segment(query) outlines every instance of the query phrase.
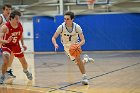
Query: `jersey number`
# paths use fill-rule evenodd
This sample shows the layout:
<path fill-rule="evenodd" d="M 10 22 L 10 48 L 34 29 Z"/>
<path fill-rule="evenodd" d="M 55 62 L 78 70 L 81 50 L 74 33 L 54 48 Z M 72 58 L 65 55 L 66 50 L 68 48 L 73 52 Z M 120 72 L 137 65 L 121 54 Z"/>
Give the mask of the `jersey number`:
<path fill-rule="evenodd" d="M 17 42 L 17 37 L 14 36 L 12 42 L 15 43 Z"/>
<path fill-rule="evenodd" d="M 69 35 L 69 41 L 71 41 L 72 35 Z"/>

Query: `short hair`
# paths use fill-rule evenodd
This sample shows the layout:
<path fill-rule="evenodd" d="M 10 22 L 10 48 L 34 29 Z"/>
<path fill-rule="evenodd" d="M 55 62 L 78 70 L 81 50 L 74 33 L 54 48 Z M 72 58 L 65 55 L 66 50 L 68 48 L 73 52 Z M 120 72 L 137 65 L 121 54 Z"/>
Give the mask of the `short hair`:
<path fill-rule="evenodd" d="M 4 4 L 2 8 L 4 11 L 6 7 L 11 8 L 12 8 L 12 5 L 10 4 Z"/>
<path fill-rule="evenodd" d="M 10 20 L 12 18 L 13 20 L 16 15 L 21 16 L 21 15 L 20 11 L 16 10 L 15 10 L 13 11 L 12 11 L 10 15 Z"/>
<path fill-rule="evenodd" d="M 69 15 L 71 19 L 74 19 L 75 15 L 74 16 L 74 12 L 69 11 L 64 14 L 65 15 Z"/>

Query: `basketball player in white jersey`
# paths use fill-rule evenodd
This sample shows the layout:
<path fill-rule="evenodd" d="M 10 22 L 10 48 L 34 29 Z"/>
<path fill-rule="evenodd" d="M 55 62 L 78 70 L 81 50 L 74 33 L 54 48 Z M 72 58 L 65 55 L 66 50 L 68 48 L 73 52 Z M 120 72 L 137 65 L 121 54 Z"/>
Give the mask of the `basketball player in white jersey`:
<path fill-rule="evenodd" d="M 85 40 L 82 30 L 80 26 L 74 22 L 73 23 L 74 17 L 74 13 L 69 11 L 70 12 L 66 12 L 64 16 L 64 21 L 57 29 L 52 38 L 52 42 L 53 42 L 55 48 L 57 49 L 59 47 L 56 41 L 56 39 L 60 34 L 61 36 L 61 41 L 64 47 L 65 52 L 73 62 L 74 60 L 75 62 L 78 66 L 83 76 L 82 77 L 82 84 L 87 85 L 88 85 L 88 81 L 87 76 L 85 70 L 84 64 L 87 62 L 89 62 L 93 61 L 91 62 L 95 61 L 91 58 L 89 58 L 86 54 L 86 59 L 85 57 L 82 61 L 80 57 L 81 56 L 74 58 L 76 57 L 71 56 L 69 52 L 70 45 L 73 44 L 77 44 L 81 47 L 85 42 Z M 80 36 L 80 40 L 79 42 L 79 38 Z"/>
<path fill-rule="evenodd" d="M 4 4 L 2 8 L 3 13 L 1 14 L 0 15 L 0 30 L 2 26 L 3 25 L 7 22 L 9 21 L 9 17 L 11 12 L 12 6 L 13 5 L 8 4 Z M 14 56 L 15 55 L 11 54 L 10 59 L 10 63 L 8 65 L 7 74 L 11 77 L 15 78 L 17 76 L 13 75 L 11 67 L 12 61 L 13 63 Z M 1 45 L 0 43 L 0 47 L 1 49 Z"/>

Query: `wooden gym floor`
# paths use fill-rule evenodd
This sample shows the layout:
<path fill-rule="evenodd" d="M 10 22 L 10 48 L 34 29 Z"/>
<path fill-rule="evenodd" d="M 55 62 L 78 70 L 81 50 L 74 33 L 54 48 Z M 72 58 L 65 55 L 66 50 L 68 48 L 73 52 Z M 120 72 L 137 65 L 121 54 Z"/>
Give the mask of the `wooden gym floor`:
<path fill-rule="evenodd" d="M 84 86 L 80 83 L 81 77 L 82 76 L 79 71 L 78 67 L 73 63 L 68 60 L 64 53 L 59 53 L 55 54 L 51 53 L 37 53 L 39 54 L 26 53 L 25 55 L 29 65 L 29 71 L 31 71 L 33 75 L 33 79 L 32 81 L 28 81 L 26 77 L 22 71 L 22 68 L 20 64 L 16 58 L 15 58 L 13 63 L 12 66 L 14 73 L 17 77 L 16 78 L 13 82 L 12 84 L 6 84 L 0 85 L 0 93 L 140 93 L 140 51 L 93 51 L 85 53 L 87 54 L 95 59 L 95 63 L 94 64 L 90 63 L 85 66 L 89 81 L 89 85 Z M 2 65 L 2 58 L 0 54 L 0 65 Z"/>

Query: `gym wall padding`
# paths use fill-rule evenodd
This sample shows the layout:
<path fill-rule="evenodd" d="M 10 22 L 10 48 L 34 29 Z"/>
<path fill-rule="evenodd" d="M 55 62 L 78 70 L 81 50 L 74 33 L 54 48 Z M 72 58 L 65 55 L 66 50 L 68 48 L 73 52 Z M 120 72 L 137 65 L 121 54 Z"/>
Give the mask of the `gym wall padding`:
<path fill-rule="evenodd" d="M 140 14 L 138 13 L 122 13 L 118 14 L 102 14 L 82 15 L 77 15 L 74 20 L 76 23 L 80 25 L 83 30 L 86 42 L 82 47 L 83 50 L 86 51 L 105 50 L 140 50 Z M 47 17 L 41 16 L 36 16 L 38 17 L 33 17 L 34 29 L 34 51 L 36 52 L 40 52 L 54 51 L 54 49 L 53 45 L 51 41 L 51 38 L 57 28 L 63 21 L 63 16 L 55 16 L 54 18 L 46 16 Z M 61 43 L 60 42 L 60 38 L 58 38 L 57 41 L 59 41 L 58 43 L 60 46 L 58 51 L 63 51 L 63 47 Z M 37 22 L 37 19 L 40 19 L 40 22 Z M 39 35 L 39 37 L 36 36 Z"/>

